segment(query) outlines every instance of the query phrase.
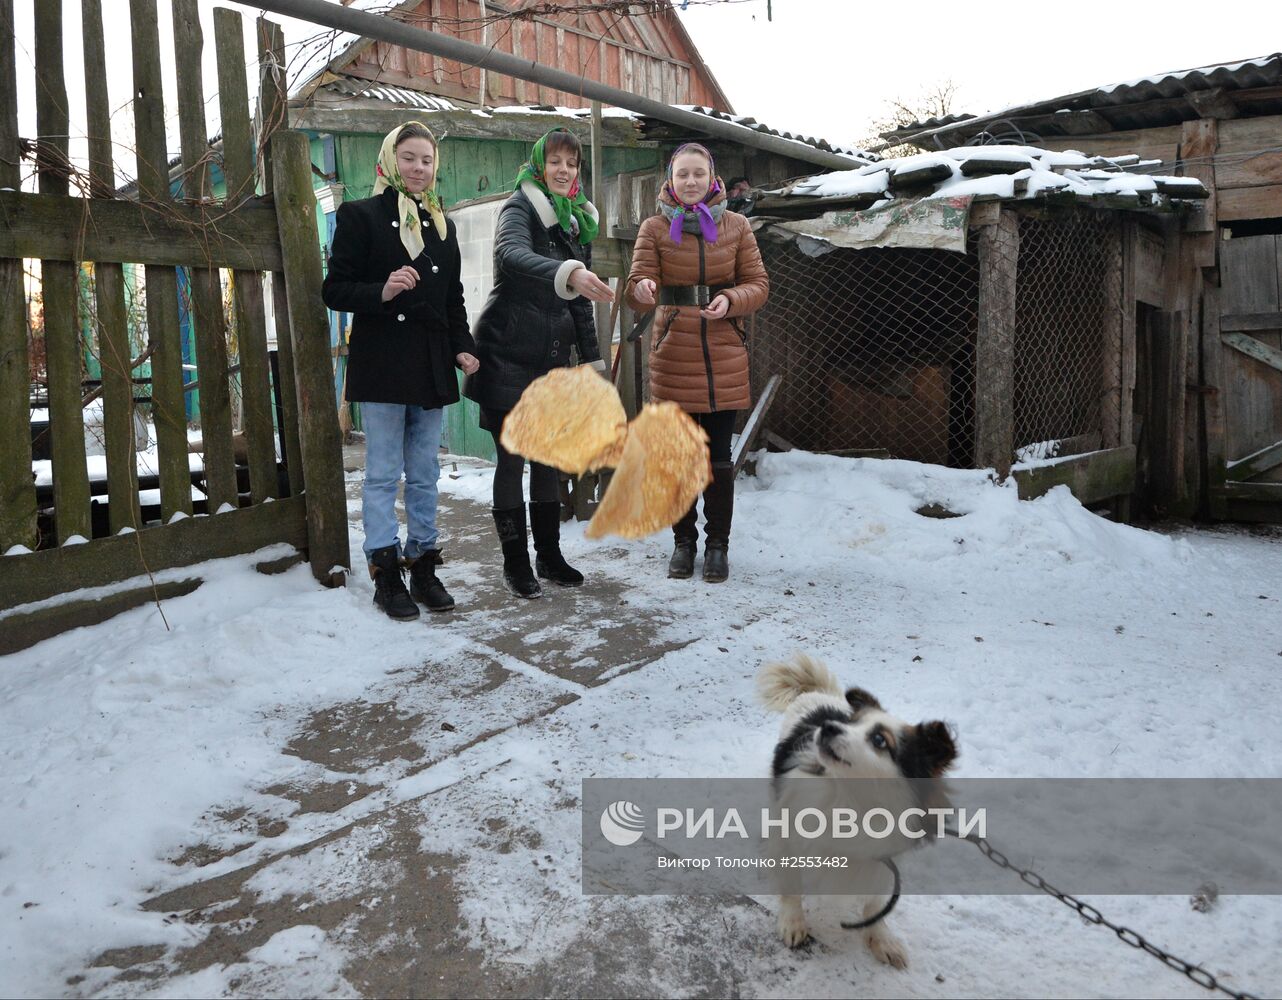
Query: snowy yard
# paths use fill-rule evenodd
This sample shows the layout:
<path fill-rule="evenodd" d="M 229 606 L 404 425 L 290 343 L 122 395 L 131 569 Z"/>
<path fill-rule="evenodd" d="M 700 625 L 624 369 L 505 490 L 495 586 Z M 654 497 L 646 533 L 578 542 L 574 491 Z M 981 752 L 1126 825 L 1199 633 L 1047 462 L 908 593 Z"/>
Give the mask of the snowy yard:
<path fill-rule="evenodd" d="M 580 780 L 588 777 L 754 777 L 766 774 L 779 720 L 754 704 L 752 679 L 761 661 L 806 649 L 907 719 L 946 718 L 960 737 L 959 777 L 1282 777 L 1277 715 L 1282 699 L 1282 532 L 1238 529 L 1154 533 L 1119 526 L 1085 512 L 1064 489 L 1024 504 L 977 472 L 795 453 L 765 457 L 755 478 L 740 479 L 728 584 L 666 580 L 667 533 L 636 543 L 584 541 L 581 525 L 567 525 L 564 549 L 588 584 L 520 604 L 501 591 L 498 550 L 488 518 L 489 469 L 464 462 L 442 480 L 447 583 L 460 605 L 454 614 L 397 625 L 375 611 L 363 572 L 345 590 L 319 590 L 304 565 L 268 578 L 241 558 L 207 566 L 207 583 L 190 596 L 147 607 L 5 658 L 0 677 L 0 991 L 7 995 L 129 996 L 635 994 L 782 996 L 1210 996 L 1047 897 L 905 897 L 893 919 L 912 963 L 903 973 L 880 966 L 838 921 L 849 915 L 834 898 L 812 905 L 813 946 L 791 953 L 775 937 L 772 899 L 605 898 L 580 894 Z M 1243 990 L 1282 992 L 1282 899 L 1226 896 L 1204 914 L 1184 896 L 1092 898 L 1103 912 Z M 358 480 L 350 475 L 352 551 L 360 559 Z M 931 503 L 964 516 L 939 520 L 915 512 Z"/>

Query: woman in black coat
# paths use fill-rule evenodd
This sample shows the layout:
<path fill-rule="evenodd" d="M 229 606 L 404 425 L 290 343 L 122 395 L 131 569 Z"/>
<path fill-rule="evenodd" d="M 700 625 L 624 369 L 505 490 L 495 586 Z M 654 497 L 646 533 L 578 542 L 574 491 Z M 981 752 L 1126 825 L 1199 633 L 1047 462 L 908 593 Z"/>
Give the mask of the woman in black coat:
<path fill-rule="evenodd" d="M 366 437 L 366 465 L 363 491 L 364 549 L 375 586 L 375 603 L 391 617 L 402 620 L 418 618 L 417 600 L 433 611 L 451 610 L 455 603 L 437 577 L 435 568 L 441 561 L 436 523 L 442 407 L 459 400 L 455 366 L 470 374 L 477 370 L 476 348 L 469 331 L 460 276 L 460 254 L 453 222 L 447 221 L 434 190 L 438 145 L 427 126 L 411 121 L 389 133 L 382 145 L 373 197 L 340 205 L 322 297 L 329 309 L 353 313 L 347 372 L 347 400 L 361 403 L 362 424 Z M 407 539 L 402 551 L 394 501 L 404 472 Z M 410 567 L 411 588 L 407 593 L 402 574 L 402 561 Z"/>
<path fill-rule="evenodd" d="M 585 198 L 578 181 L 583 149 L 574 134 L 559 128 L 540 138 L 518 176 L 516 188 L 500 212 L 495 239 L 495 283 L 476 325 L 476 345 L 481 368 L 465 381 L 464 394 L 481 406 L 480 426 L 493 434 L 498 457 L 493 486 L 493 514 L 503 553 L 505 584 L 520 598 L 540 597 L 541 589 L 529 559 L 525 510 L 522 491 L 523 457 L 507 452 L 499 441 L 503 421 L 530 382 L 556 367 L 571 366 L 573 350 L 579 363 L 590 363 L 602 370 L 591 301 L 612 301 L 611 288 L 591 271 L 591 243 L 600 228 L 596 208 Z M 565 562 L 559 547 L 559 483 L 557 470 L 531 461 L 529 524 L 535 541 L 537 575 L 566 587 L 582 584 L 583 576 Z"/>

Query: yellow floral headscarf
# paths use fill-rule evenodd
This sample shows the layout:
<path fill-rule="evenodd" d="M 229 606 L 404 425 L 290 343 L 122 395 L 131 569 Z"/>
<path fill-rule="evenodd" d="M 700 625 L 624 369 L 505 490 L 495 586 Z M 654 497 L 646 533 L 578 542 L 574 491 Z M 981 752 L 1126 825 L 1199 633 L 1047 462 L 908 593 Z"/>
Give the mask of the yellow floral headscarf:
<path fill-rule="evenodd" d="M 447 233 L 444 211 L 436 191 L 436 173 L 431 184 L 424 192 L 413 194 L 407 191 L 396 160 L 396 138 L 407 125 L 418 125 L 428 132 L 437 157 L 436 167 L 439 172 L 439 145 L 430 130 L 420 122 L 411 121 L 400 124 L 386 135 L 382 143 L 376 167 L 376 179 L 373 190 L 375 197 L 389 187 L 396 189 L 397 195 L 400 240 L 412 259 L 416 259 L 425 248 L 416 202 L 424 204 L 428 210 L 439 238 L 443 241 Z"/>

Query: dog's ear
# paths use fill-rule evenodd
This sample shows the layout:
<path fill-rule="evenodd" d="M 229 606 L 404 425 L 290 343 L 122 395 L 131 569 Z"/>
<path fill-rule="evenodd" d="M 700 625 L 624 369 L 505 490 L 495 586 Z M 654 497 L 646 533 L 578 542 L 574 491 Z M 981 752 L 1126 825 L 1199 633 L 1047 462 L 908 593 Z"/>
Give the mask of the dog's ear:
<path fill-rule="evenodd" d="M 869 692 L 861 688 L 851 687 L 846 690 L 845 697 L 853 712 L 857 713 L 866 708 L 872 708 L 881 709 L 882 707 L 878 699 Z"/>
<path fill-rule="evenodd" d="M 941 721 L 931 721 L 907 728 L 901 735 L 896 756 L 902 772 L 906 777 L 918 779 L 937 778 L 955 762 L 957 751 L 954 739 L 947 725 Z"/>

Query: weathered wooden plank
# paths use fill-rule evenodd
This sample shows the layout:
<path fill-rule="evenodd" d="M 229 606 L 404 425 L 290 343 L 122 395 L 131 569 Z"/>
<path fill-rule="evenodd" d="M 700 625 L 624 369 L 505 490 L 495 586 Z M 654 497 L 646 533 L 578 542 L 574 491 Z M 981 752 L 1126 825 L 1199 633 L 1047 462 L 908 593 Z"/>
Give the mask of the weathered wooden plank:
<path fill-rule="evenodd" d="M 1224 332 L 1235 331 L 1257 331 L 1282 330 L 1282 312 L 1263 312 L 1259 313 L 1238 313 L 1228 314 L 1221 317 L 1220 328 Z"/>
<path fill-rule="evenodd" d="M 1282 216 L 1282 184 L 1228 189 L 1220 192 L 1218 198 L 1218 218 L 1220 222 L 1226 222 L 1277 217 Z"/>
<path fill-rule="evenodd" d="M 331 362 L 328 318 L 321 300 L 322 270 L 314 222 L 315 201 L 307 136 L 300 132 L 279 132 L 273 139 L 275 194 L 282 249 L 287 264 L 285 275 L 291 323 L 308 522 L 309 561 L 315 578 L 332 585 L 341 585 L 350 562 L 341 444 Z"/>
<path fill-rule="evenodd" d="M 1220 313 L 1220 289 L 1208 282 L 1203 291 L 1202 325 L 1199 345 L 1203 383 L 1207 390 L 1201 394 L 1205 429 L 1204 441 L 1208 512 L 1213 517 L 1223 517 L 1223 510 L 1214 492 L 1226 479 L 1227 440 L 1224 347 L 1220 339 L 1222 324 Z"/>
<path fill-rule="evenodd" d="M 81 400 L 82 366 L 78 318 L 78 267 L 74 262 L 41 261 L 41 282 L 56 520 L 56 533 L 59 544 L 75 536 L 91 537 L 90 501 Z M 38 133 L 37 166 L 41 193 L 66 195 L 68 188 L 68 106 L 63 69 L 62 0 L 50 0 L 35 7 L 36 108 Z"/>
<path fill-rule="evenodd" d="M 191 328 L 201 386 L 198 396 L 206 490 L 211 511 L 238 506 L 232 438 L 232 420 L 225 323 L 219 271 L 206 267 L 192 267 L 190 273 Z M 212 155 L 207 139 L 202 74 L 203 34 L 196 0 L 172 0 L 179 122 L 183 167 L 183 195 L 188 201 L 207 202 L 211 199 L 210 166 Z"/>
<path fill-rule="evenodd" d="M 776 397 L 783 378 L 781 374 L 772 374 L 762 391 L 738 438 L 732 459 L 735 478 L 739 474 L 758 437 L 765 426 L 769 411 Z"/>
<path fill-rule="evenodd" d="M 1134 489 L 1136 448 L 1128 445 L 1052 461 L 1047 464 L 1015 469 L 1012 473 L 1016 481 L 1020 498 L 1026 500 L 1040 497 L 1056 486 L 1065 485 L 1082 504 L 1088 505 L 1131 493 Z"/>
<path fill-rule="evenodd" d="M 1235 238 L 1221 243 L 1220 264 L 1223 275 L 1222 310 L 1227 315 L 1273 313 L 1282 312 L 1282 294 L 1279 289 L 1277 241 L 1274 235 Z"/>
<path fill-rule="evenodd" d="M 976 343 L 975 438 L 975 463 L 977 468 L 994 468 L 1001 480 L 1009 474 L 1013 452 L 1013 396 L 1017 266 L 1019 250 L 1018 220 L 1014 213 L 1004 210 L 999 224 L 982 228 L 977 239 L 979 263 L 978 324 Z"/>
<path fill-rule="evenodd" d="M 177 279 L 174 267 L 150 265 L 145 270 L 146 301 L 151 357 L 152 389 L 152 412 L 159 454 L 162 514 L 167 520 L 177 513 L 190 514 L 192 508 L 187 453 L 185 401 L 182 376 L 182 348 L 178 314 Z M 141 202 L 150 203 L 158 214 L 166 214 L 172 205 L 169 186 L 158 20 L 155 0 L 130 0 L 133 70 L 133 104 L 138 185 Z"/>
<path fill-rule="evenodd" d="M 0 256 L 25 257 L 45 255 L 51 260 L 123 263 L 170 266 L 207 262 L 210 266 L 258 269 L 280 269 L 281 261 L 274 211 L 267 205 L 253 204 L 226 210 L 214 205 L 202 206 L 111 201 L 0 190 Z"/>
<path fill-rule="evenodd" d="M 299 497 L 244 508 L 215 517 L 183 517 L 171 523 L 77 545 L 0 558 L 0 608 L 9 609 L 55 597 L 68 591 L 68 580 L 83 588 L 94 588 L 180 566 L 251 552 L 281 542 L 303 549 L 307 543 L 305 498 Z"/>
<path fill-rule="evenodd" d="M 1249 501 L 1275 503 L 1282 504 L 1282 483 L 1262 483 L 1229 481 L 1225 483 L 1220 492 L 1227 501 Z"/>
<path fill-rule="evenodd" d="M 126 527 L 141 527 L 137 474 L 132 373 L 123 270 L 119 263 L 98 263 L 93 272 L 99 362 L 102 370 L 104 446 L 108 472 L 108 505 L 110 529 L 113 535 Z M 82 0 L 82 23 L 89 152 L 90 192 L 96 198 L 113 198 L 115 185 L 101 0 Z"/>
<path fill-rule="evenodd" d="M 1216 165 L 1216 184 L 1219 189 L 1229 189 L 1251 188 L 1272 185 L 1282 185 L 1282 152 L 1275 151 L 1258 153 L 1245 159 L 1226 157 L 1224 162 Z M 1282 128 L 1273 140 L 1275 144 L 1282 138 Z"/>
<path fill-rule="evenodd" d="M 1104 302 L 1101 335 L 1101 441 L 1104 449 L 1121 445 L 1121 416 L 1125 394 L 1123 390 L 1123 312 L 1133 308 L 1133 304 L 1125 301 L 1123 292 L 1124 270 L 1120 223 L 1115 221 L 1108 233 L 1109 260 L 1105 267 L 1103 297 Z"/>
<path fill-rule="evenodd" d="M 142 586 L 130 590 L 113 592 L 102 597 L 60 604 L 10 616 L 0 619 L 0 657 L 31 647 L 41 641 L 77 628 L 98 624 L 126 611 L 148 604 L 184 596 L 196 590 L 202 582 L 198 577 L 183 580 Z"/>
<path fill-rule="evenodd" d="M 1228 463 L 1224 478 L 1236 481 L 1245 481 L 1260 475 L 1282 464 L 1282 441 L 1279 441 L 1239 460 Z"/>
<path fill-rule="evenodd" d="M 1221 153 L 1225 159 L 1237 159 L 1249 157 L 1264 149 L 1276 149 L 1282 139 L 1282 114 L 1239 118 L 1231 121 L 1222 121 L 1219 126 Z M 1223 169 L 1221 165 L 1216 170 Z M 1272 99 L 1277 97 L 1276 92 Z"/>
<path fill-rule="evenodd" d="M 1136 320 L 1139 279 L 1139 225 L 1134 219 L 1122 219 L 1122 243 L 1121 346 L 1121 401 L 1119 417 L 1119 445 L 1133 444 L 1134 428 L 1134 398 L 1136 378 Z"/>
<path fill-rule="evenodd" d="M 1183 176 L 1197 178 L 1208 189 L 1208 197 L 1186 213 L 1182 219 L 1184 231 L 1190 233 L 1209 233 L 1213 235 L 1204 243 L 1209 247 L 1209 260 L 1204 259 L 1208 251 L 1203 250 L 1197 261 L 1199 266 L 1214 266 L 1215 245 L 1214 240 L 1217 220 L 1215 174 L 1213 159 L 1218 147 L 1217 123 L 1213 118 L 1184 122 L 1181 134 L 1180 157 L 1183 162 Z"/>
<path fill-rule="evenodd" d="M 29 418 L 29 365 L 22 260 L 0 257 L 0 555 L 13 546 L 35 547 L 37 537 L 35 493 L 31 475 L 31 442 Z M 18 136 L 15 38 L 11 32 L 0 34 L 0 187 L 18 188 L 20 182 L 20 154 Z M 13 0 L 0 0 L 0 24 L 14 25 Z"/>
<path fill-rule="evenodd" d="M 276 390 L 280 403 L 279 433 L 282 440 L 282 454 L 286 464 L 290 493 L 297 496 L 305 487 L 299 428 L 298 399 L 296 390 L 289 307 L 285 278 L 281 270 L 273 268 L 272 281 L 273 314 L 277 352 Z M 260 127 L 258 143 L 263 191 L 270 195 L 274 190 L 274 167 L 271 152 L 273 136 L 285 125 L 287 104 L 284 39 L 279 25 L 262 17 L 257 20 L 259 47 L 259 105 Z"/>
<path fill-rule="evenodd" d="M 1221 338 L 1223 342 L 1243 354 L 1282 373 L 1282 352 L 1265 344 L 1254 338 L 1242 333 L 1232 332 L 1222 334 Z"/>
<path fill-rule="evenodd" d="M 252 500 L 256 503 L 279 494 L 273 427 L 270 376 L 261 272 L 257 270 L 235 270 L 232 276 L 233 310 L 241 368 L 240 375 Z M 235 204 L 254 196 L 254 148 L 249 116 L 241 14 L 224 7 L 214 10 L 220 109 L 223 137 L 223 166 L 228 204 Z"/>

